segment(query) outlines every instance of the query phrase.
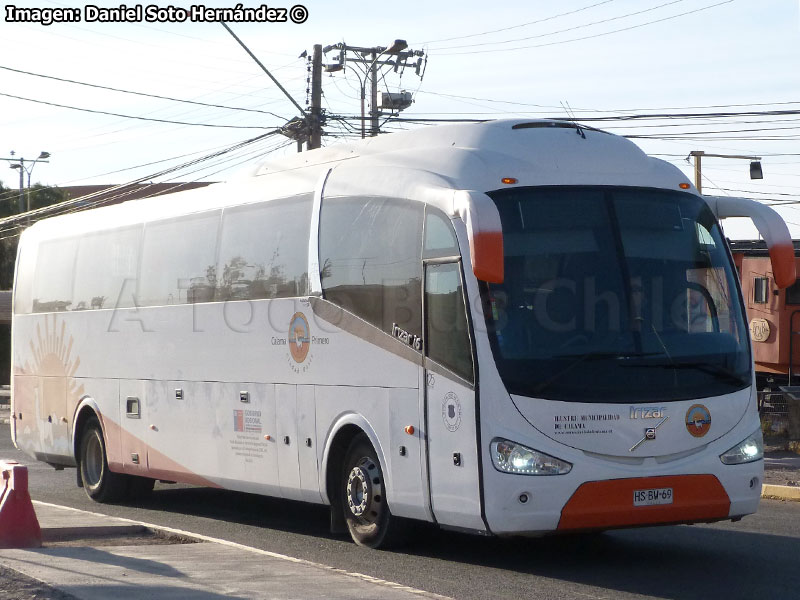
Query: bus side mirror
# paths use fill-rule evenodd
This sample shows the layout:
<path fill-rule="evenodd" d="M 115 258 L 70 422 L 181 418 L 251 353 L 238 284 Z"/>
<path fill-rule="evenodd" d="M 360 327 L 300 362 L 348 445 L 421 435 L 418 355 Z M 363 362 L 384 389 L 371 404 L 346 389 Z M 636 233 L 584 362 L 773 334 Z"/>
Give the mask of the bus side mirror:
<path fill-rule="evenodd" d="M 704 196 L 706 200 L 719 219 L 731 217 L 747 217 L 751 219 L 765 241 L 768 248 L 775 282 L 779 288 L 786 288 L 795 283 L 797 277 L 795 261 L 795 253 L 791 235 L 784 220 L 774 209 L 751 199 L 732 197 Z"/>
<path fill-rule="evenodd" d="M 462 219 L 466 225 L 473 271 L 477 279 L 492 283 L 502 283 L 504 279 L 504 261 L 502 228 L 499 213 L 495 204 L 486 194 L 477 191 L 456 191 L 454 202 L 454 207 L 456 212 Z"/>

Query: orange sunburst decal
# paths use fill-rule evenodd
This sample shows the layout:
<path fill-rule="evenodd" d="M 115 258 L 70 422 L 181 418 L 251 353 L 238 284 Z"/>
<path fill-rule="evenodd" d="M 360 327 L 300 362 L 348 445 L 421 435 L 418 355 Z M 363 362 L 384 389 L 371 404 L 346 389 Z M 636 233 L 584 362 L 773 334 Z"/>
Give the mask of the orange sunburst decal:
<path fill-rule="evenodd" d="M 15 338 L 28 337 L 28 343 L 15 347 L 14 387 L 12 402 L 14 418 L 13 429 L 17 446 L 25 452 L 33 456 L 40 452 L 60 456 L 72 456 L 72 426 L 76 407 L 84 393 L 84 385 L 75 376 L 81 361 L 75 354 L 75 342 L 66 325 L 66 319 L 57 315 L 44 315 L 33 322 L 27 319 L 21 319 L 15 332 Z"/>
<path fill-rule="evenodd" d="M 37 322 L 34 339 L 29 340 L 30 359 L 25 361 L 21 368 L 14 371 L 21 375 L 33 375 L 49 379 L 54 382 L 62 379 L 64 398 L 53 397 L 54 394 L 61 395 L 60 385 L 50 389 L 43 381 L 41 388 L 42 405 L 37 412 L 40 417 L 57 416 L 53 413 L 61 413 L 64 409 L 56 411 L 51 409 L 59 405 L 61 400 L 66 400 L 66 414 L 58 414 L 59 419 L 66 416 L 71 422 L 76 406 L 84 394 L 84 385 L 79 385 L 74 376 L 80 364 L 80 357 L 73 356 L 74 338 L 68 333 L 65 321 L 56 315 L 46 315 L 43 322 Z"/>

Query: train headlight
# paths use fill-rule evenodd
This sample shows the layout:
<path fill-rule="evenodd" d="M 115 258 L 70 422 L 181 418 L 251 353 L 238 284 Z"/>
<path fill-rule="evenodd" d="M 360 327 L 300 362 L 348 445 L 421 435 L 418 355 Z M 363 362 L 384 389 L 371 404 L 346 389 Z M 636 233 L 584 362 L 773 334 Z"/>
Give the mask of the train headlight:
<path fill-rule="evenodd" d="M 562 475 L 570 472 L 572 464 L 539 451 L 527 447 L 512 441 L 496 438 L 491 442 L 491 453 L 493 464 L 497 470 L 508 473 L 530 475 Z"/>
<path fill-rule="evenodd" d="M 724 453 L 720 457 L 721 461 L 727 465 L 743 464 L 763 459 L 764 453 L 762 431 L 759 429 L 747 438 Z"/>

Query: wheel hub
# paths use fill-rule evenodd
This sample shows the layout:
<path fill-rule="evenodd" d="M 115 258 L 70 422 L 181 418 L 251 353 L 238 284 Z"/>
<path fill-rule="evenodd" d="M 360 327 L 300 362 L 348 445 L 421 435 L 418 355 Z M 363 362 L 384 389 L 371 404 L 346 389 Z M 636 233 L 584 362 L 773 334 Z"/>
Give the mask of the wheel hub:
<path fill-rule="evenodd" d="M 96 434 L 89 437 L 87 444 L 85 454 L 85 469 L 86 483 L 92 487 L 98 485 L 101 479 L 103 467 L 102 448 L 100 441 Z"/>
<path fill-rule="evenodd" d="M 378 515 L 377 505 L 380 501 L 382 492 L 379 475 L 380 471 L 372 460 L 366 457 L 358 462 L 351 470 L 348 476 L 346 490 L 346 497 L 349 509 L 354 516 L 369 522 L 374 522 Z"/>

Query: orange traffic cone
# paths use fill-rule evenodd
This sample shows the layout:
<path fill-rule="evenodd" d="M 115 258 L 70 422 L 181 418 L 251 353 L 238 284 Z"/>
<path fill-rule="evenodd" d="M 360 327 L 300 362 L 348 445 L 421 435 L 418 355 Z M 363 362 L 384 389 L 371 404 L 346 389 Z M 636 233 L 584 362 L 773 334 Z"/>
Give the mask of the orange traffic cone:
<path fill-rule="evenodd" d="M 0 461 L 0 469 L 2 473 L 2 487 L 0 487 L 0 548 L 29 548 L 42 547 L 41 530 L 31 500 L 28 489 L 28 468 L 14 461 Z"/>

